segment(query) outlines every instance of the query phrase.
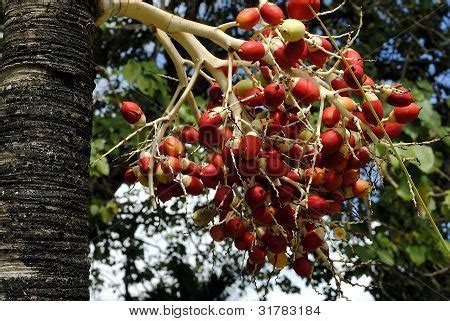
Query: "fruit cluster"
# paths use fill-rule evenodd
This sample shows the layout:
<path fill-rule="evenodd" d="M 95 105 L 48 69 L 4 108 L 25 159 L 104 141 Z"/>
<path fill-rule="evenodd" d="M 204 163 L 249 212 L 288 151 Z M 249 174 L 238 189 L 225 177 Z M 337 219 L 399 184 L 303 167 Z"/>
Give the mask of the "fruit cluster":
<path fill-rule="evenodd" d="M 299 276 L 308 277 L 312 274 L 313 259 L 326 259 L 329 253 L 325 240 L 330 228 L 334 228 L 334 239 L 345 239 L 345 230 L 327 223 L 327 218 L 341 214 L 351 199 L 368 197 L 372 187 L 368 181 L 361 179 L 361 173 L 374 156 L 373 143 L 383 142 L 385 131 L 391 140 L 401 135 L 403 124 L 417 119 L 420 111 L 409 90 L 399 85 L 379 85 L 364 71 L 364 60 L 356 50 L 348 48 L 338 53 L 327 37 L 313 35 L 308 32 L 307 21 L 314 18 L 320 7 L 320 0 L 288 0 L 287 6 L 288 19 L 278 5 L 262 1 L 260 7 L 241 10 L 236 19 L 237 26 L 246 30 L 255 30 L 252 39 L 244 42 L 237 51 L 236 59 L 253 63 L 251 67 L 233 69 L 233 87 L 231 92 L 239 101 L 239 120 L 232 111 L 223 84 L 212 83 L 208 91 L 209 98 L 204 111 L 193 126 L 174 126 L 170 134 L 157 142 L 159 148 L 142 150 L 138 161 L 125 172 L 125 182 L 130 185 L 139 182 L 145 186 L 154 186 L 157 198 L 164 202 L 176 197 L 206 194 L 213 189 L 215 194 L 211 205 L 194 212 L 194 223 L 203 228 L 212 223 L 210 234 L 214 241 L 221 242 L 228 238 L 233 240 L 237 249 L 248 252 L 248 270 L 254 274 L 269 260 L 278 270 L 290 264 Z M 124 102 L 121 111 L 125 119 L 131 124 L 145 123 L 145 117 L 140 107 L 132 102 Z M 200 166 L 186 156 L 195 153 L 204 153 L 206 161 Z M 313 110 L 318 110 L 319 117 L 313 117 Z"/>

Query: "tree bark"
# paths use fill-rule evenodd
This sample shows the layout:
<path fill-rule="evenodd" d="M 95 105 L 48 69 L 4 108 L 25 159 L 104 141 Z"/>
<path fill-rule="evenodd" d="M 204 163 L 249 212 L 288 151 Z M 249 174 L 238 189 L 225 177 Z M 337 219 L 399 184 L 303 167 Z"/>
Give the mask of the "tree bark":
<path fill-rule="evenodd" d="M 87 220 L 90 197 L 88 185 L 92 111 L 91 102 L 95 76 L 92 59 L 92 34 L 95 29 L 93 0 L 6 0 L 4 35 L 4 50 L 1 65 L 0 90 L 0 300 L 85 300 L 89 298 L 88 230 Z"/>

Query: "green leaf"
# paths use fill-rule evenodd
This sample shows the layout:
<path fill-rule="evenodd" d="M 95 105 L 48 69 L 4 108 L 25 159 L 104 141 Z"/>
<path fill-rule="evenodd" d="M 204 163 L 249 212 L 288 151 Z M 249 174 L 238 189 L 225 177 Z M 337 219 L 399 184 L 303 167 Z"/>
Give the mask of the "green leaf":
<path fill-rule="evenodd" d="M 425 80 L 420 80 L 416 82 L 416 85 L 423 91 L 425 91 L 429 93 L 433 93 L 434 91 L 434 89 L 431 83 Z"/>
<path fill-rule="evenodd" d="M 433 110 L 433 107 L 429 101 L 424 101 L 421 105 L 423 107 L 419 115 L 419 119 L 431 130 L 435 133 L 442 137 L 444 137 L 447 133 L 445 129 L 442 125 L 442 122 L 440 114 Z"/>
<path fill-rule="evenodd" d="M 432 148 L 428 146 L 422 146 L 415 145 L 399 148 L 397 148 L 397 152 L 401 157 L 406 158 L 412 163 L 416 165 L 419 169 L 426 173 L 430 173 L 433 172 L 435 159 L 434 153 Z"/>
<path fill-rule="evenodd" d="M 413 245 L 407 247 L 406 250 L 411 261 L 417 265 L 420 265 L 424 263 L 426 259 L 426 255 L 427 249 L 425 246 L 419 246 Z"/>
<path fill-rule="evenodd" d="M 90 212 L 92 216 L 95 216 L 98 212 L 99 209 L 97 205 L 93 204 L 90 207 Z"/>
<path fill-rule="evenodd" d="M 110 168 L 108 163 L 104 158 L 100 160 L 95 164 L 95 169 L 102 175 L 109 175 L 110 171 Z"/>
<path fill-rule="evenodd" d="M 137 79 L 136 83 L 140 90 L 149 96 L 153 97 L 155 93 L 155 89 L 154 82 L 152 78 L 148 76 L 142 76 Z"/>
<path fill-rule="evenodd" d="M 406 201 L 410 201 L 413 199 L 413 195 L 412 195 L 406 178 L 403 176 L 400 182 L 399 186 L 396 190 L 398 196 L 402 198 L 402 199 Z"/>
<path fill-rule="evenodd" d="M 392 251 L 390 250 L 379 250 L 381 249 L 377 250 L 377 254 L 380 260 L 380 261 L 389 266 L 394 266 L 394 255 Z"/>
<path fill-rule="evenodd" d="M 135 61 L 131 60 L 124 66 L 123 70 L 123 74 L 125 79 L 126 80 L 130 83 L 134 83 L 141 73 L 141 65 Z"/>
<path fill-rule="evenodd" d="M 375 252 L 373 248 L 368 245 L 364 246 L 356 245 L 353 247 L 356 253 L 360 258 L 363 261 L 368 261 L 374 258 L 375 256 Z"/>
<path fill-rule="evenodd" d="M 412 150 L 419 161 L 419 163 L 415 165 L 425 173 L 429 173 L 433 172 L 434 163 L 435 159 L 434 155 L 433 150 L 431 147 L 427 146 L 412 146 Z"/>

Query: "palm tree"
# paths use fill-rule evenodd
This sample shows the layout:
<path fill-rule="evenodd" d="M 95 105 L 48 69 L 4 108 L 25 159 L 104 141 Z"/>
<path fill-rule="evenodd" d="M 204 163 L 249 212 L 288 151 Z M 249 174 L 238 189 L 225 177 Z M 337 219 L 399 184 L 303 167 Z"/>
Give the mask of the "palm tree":
<path fill-rule="evenodd" d="M 94 28 L 94 12 L 91 0 L 67 1 L 8 0 L 5 7 L 4 50 L 1 65 L 0 92 L 0 299 L 13 300 L 84 300 L 89 298 L 88 226 L 87 222 L 90 194 L 88 187 L 92 108 L 91 100 L 95 76 L 92 59 L 92 36 Z"/>

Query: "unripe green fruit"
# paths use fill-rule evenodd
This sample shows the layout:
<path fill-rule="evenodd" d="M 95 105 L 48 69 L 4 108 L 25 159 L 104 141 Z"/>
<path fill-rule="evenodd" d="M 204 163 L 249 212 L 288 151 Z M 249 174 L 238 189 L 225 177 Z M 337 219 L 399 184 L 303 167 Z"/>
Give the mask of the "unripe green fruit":
<path fill-rule="evenodd" d="M 252 80 L 250 79 L 242 79 L 244 80 L 240 80 L 233 88 L 234 93 L 238 96 L 244 96 L 247 92 L 247 91 L 255 86 Z"/>
<path fill-rule="evenodd" d="M 304 38 L 305 34 L 305 25 L 300 21 L 296 19 L 287 19 L 283 21 L 284 22 L 280 25 L 279 29 L 284 39 L 289 42 L 295 42 L 300 40 Z"/>

